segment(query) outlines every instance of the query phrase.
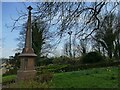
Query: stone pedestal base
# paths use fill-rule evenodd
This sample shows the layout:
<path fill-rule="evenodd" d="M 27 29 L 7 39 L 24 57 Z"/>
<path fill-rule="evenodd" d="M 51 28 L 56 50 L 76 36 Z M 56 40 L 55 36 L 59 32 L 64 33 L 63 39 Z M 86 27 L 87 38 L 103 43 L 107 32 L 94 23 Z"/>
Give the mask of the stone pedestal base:
<path fill-rule="evenodd" d="M 21 70 L 18 70 L 17 75 L 17 81 L 25 80 L 23 81 L 33 80 L 34 79 L 36 74 L 36 70 L 23 70 L 25 71 Z"/>

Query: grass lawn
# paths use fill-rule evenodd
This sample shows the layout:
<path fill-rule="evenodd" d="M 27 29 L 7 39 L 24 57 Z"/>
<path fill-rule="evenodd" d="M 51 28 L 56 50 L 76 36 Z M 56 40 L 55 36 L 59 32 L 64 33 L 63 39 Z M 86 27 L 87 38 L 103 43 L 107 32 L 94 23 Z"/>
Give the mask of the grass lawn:
<path fill-rule="evenodd" d="M 94 69 L 96 68 L 92 69 L 77 71 L 69 72 L 61 73 L 57 73 L 55 74 L 53 79 L 54 87 L 57 88 L 117 88 L 118 82 L 117 77 L 118 73 L 117 68 L 98 68 Z"/>
<path fill-rule="evenodd" d="M 51 88 L 117 88 L 118 86 L 118 76 L 117 78 L 118 72 L 118 68 L 114 67 L 110 68 L 111 67 L 107 68 L 96 68 L 84 70 L 69 72 L 58 73 L 54 73 L 54 76 L 50 85 L 52 86 L 49 86 Z M 11 76 L 6 76 L 2 78 L 4 83 L 5 82 L 8 80 L 8 81 L 12 79 L 16 78 L 16 75 L 9 75 Z M 37 83 L 33 83 L 33 86 L 37 87 L 41 86 L 41 84 Z M 42 89 L 43 87 L 44 89 L 44 86 L 48 88 L 48 86 L 48 85 L 44 84 L 46 85 L 42 85 Z M 24 83 L 23 85 L 25 85 Z"/>
<path fill-rule="evenodd" d="M 10 76 L 6 76 L 2 77 L 2 83 L 8 82 L 12 80 L 15 80 L 16 76 L 17 75 L 8 75 Z"/>

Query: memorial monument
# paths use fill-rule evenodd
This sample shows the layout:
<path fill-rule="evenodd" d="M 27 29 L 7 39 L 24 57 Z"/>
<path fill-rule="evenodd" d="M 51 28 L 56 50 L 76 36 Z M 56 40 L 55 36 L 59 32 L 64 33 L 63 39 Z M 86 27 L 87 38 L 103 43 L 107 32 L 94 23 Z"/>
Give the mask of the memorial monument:
<path fill-rule="evenodd" d="M 22 52 L 19 56 L 20 60 L 20 68 L 17 73 L 17 81 L 22 80 L 30 80 L 34 78 L 36 74 L 36 72 L 34 64 L 35 57 L 37 56 L 34 52 L 33 48 L 32 47 L 32 36 L 31 21 L 31 12 L 32 8 L 30 5 L 27 9 L 29 10 L 28 15 L 27 27 L 25 41 L 25 45 Z"/>

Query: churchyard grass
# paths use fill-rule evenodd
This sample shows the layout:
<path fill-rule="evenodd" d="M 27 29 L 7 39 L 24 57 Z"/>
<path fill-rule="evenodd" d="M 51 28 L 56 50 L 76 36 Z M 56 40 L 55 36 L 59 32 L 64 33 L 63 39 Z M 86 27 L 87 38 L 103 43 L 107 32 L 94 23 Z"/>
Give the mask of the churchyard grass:
<path fill-rule="evenodd" d="M 3 76 L 2 79 L 2 83 L 10 82 L 11 81 L 16 79 L 16 75 L 10 75 L 6 76 Z"/>
<path fill-rule="evenodd" d="M 30 89 L 31 88 L 38 87 L 37 85 L 39 85 L 40 88 L 40 86 L 41 85 L 42 85 L 41 87 L 44 88 L 117 88 L 118 86 L 118 68 L 116 67 L 108 67 L 106 68 L 93 68 L 84 70 L 76 71 L 69 72 L 55 73 L 54 74 L 52 81 L 50 81 L 49 85 L 43 84 L 44 85 L 40 84 L 36 83 L 37 82 L 32 82 Z M 14 75 L 10 75 L 12 76 L 7 76 L 3 77 L 3 81 L 9 80 L 8 81 L 12 78 L 16 78 L 16 76 Z M 28 89 L 27 85 L 24 87 L 25 84 L 20 83 L 20 88 L 21 86 L 25 88 L 26 86 Z M 14 87 L 18 87 L 19 89 L 19 87 L 18 83 L 17 86 L 13 86 L 16 84 L 12 85 L 11 85 L 14 89 Z"/>
<path fill-rule="evenodd" d="M 116 67 L 111 67 L 113 68 L 108 67 L 110 68 L 96 68 L 84 70 L 78 71 L 68 72 L 62 73 L 58 73 L 54 74 L 53 82 L 55 86 L 53 87 L 58 88 L 117 88 L 118 86 L 118 80 L 117 78 L 118 72 Z"/>

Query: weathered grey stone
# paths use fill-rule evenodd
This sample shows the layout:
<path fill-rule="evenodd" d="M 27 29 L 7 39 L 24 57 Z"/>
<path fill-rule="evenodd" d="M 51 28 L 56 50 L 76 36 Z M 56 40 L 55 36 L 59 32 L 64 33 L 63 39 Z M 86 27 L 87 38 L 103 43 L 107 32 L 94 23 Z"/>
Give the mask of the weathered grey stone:
<path fill-rule="evenodd" d="M 20 63 L 20 68 L 17 73 L 17 81 L 24 80 L 29 80 L 34 79 L 34 78 L 36 74 L 36 72 L 34 64 L 35 57 L 37 56 L 34 52 L 33 48 L 32 47 L 32 38 L 31 23 L 31 12 L 32 8 L 30 5 L 28 8 L 29 12 L 28 15 L 29 13 L 28 17 L 27 28 L 25 42 L 25 47 L 24 47 L 22 52 L 19 56 L 20 60 L 21 65 Z"/>

